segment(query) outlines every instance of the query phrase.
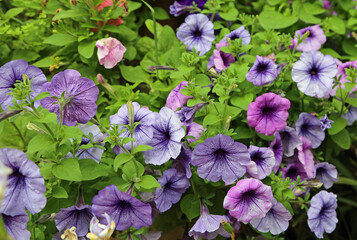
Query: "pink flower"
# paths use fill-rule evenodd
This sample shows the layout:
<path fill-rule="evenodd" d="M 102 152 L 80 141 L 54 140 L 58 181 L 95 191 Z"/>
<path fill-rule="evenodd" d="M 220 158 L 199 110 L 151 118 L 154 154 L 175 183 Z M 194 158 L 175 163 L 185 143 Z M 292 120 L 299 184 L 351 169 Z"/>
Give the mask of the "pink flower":
<path fill-rule="evenodd" d="M 181 93 L 180 90 L 185 88 L 185 86 L 188 86 L 188 82 L 187 81 L 183 81 L 172 90 L 167 97 L 166 106 L 174 111 L 186 104 L 189 99 L 193 97 L 191 96 L 187 96 Z"/>
<path fill-rule="evenodd" d="M 126 49 L 119 40 L 118 40 L 114 38 L 110 37 L 108 38 L 99 40 L 95 43 L 98 48 L 98 53 L 97 51 L 99 61 L 102 66 L 103 64 L 105 68 L 110 69 L 117 65 L 116 64 L 122 60 L 123 56 L 126 51 Z"/>
<path fill-rule="evenodd" d="M 197 141 L 201 136 L 202 132 L 204 129 L 204 127 L 197 123 L 193 122 L 188 126 L 187 127 L 187 136 L 191 136 L 196 138 L 195 139 L 189 138 L 188 141 L 190 143 Z"/>

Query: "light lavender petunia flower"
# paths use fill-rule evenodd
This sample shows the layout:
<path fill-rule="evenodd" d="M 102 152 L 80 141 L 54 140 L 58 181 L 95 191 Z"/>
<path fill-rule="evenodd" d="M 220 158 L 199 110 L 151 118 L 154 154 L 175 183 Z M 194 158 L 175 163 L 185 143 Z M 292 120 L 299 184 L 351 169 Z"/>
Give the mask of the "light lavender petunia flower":
<path fill-rule="evenodd" d="M 180 153 L 182 144 L 181 140 L 185 135 L 185 131 L 181 126 L 182 124 L 179 119 L 177 115 L 170 108 L 163 107 L 159 113 L 155 113 L 156 119 L 152 126 L 153 130 L 153 137 L 149 144 L 153 147 L 153 150 L 149 150 L 144 153 L 145 162 L 156 165 L 160 165 L 166 162 L 172 158 L 174 159 L 177 158 Z"/>
<path fill-rule="evenodd" d="M 178 1 L 175 1 L 174 4 L 170 5 L 169 10 L 170 8 L 170 14 L 175 16 L 176 17 L 177 17 L 186 12 L 190 12 L 188 11 L 195 9 L 191 6 L 185 5 L 180 4 Z"/>
<path fill-rule="evenodd" d="M 350 106 L 347 113 L 342 115 L 342 117 L 346 119 L 348 124 L 346 125 L 351 126 L 357 119 L 357 108 L 353 106 Z"/>
<path fill-rule="evenodd" d="M 325 116 L 321 118 L 320 117 L 320 121 L 322 126 L 322 130 L 325 131 L 327 129 L 331 128 L 331 123 L 334 123 L 334 121 L 330 120 L 327 115 L 326 113 Z"/>
<path fill-rule="evenodd" d="M 46 192 L 46 188 L 43 177 L 41 175 L 39 167 L 33 162 L 27 159 L 26 154 L 20 150 L 4 148 L 0 150 L 0 161 L 7 167 L 11 168 L 12 173 L 9 175 L 3 200 L 1 204 L 0 212 L 12 216 L 26 214 L 25 208 L 32 214 L 38 213 L 45 207 L 47 200 L 44 194 Z"/>
<path fill-rule="evenodd" d="M 246 170 L 246 166 L 250 161 L 249 153 L 246 146 L 242 143 L 236 142 L 229 136 L 219 134 L 214 137 L 206 139 L 204 143 L 198 143 L 193 152 L 192 159 L 192 165 L 198 166 L 197 172 L 200 177 L 217 183 L 221 178 L 225 183 L 230 184 L 232 183 L 245 174 Z"/>
<path fill-rule="evenodd" d="M 54 75 L 51 82 L 45 83 L 42 87 L 42 92 L 48 92 L 52 95 L 41 100 L 41 104 L 44 108 L 48 108 L 50 112 L 56 113 L 58 121 L 60 121 L 60 106 L 55 103 L 59 101 L 55 98 L 51 98 L 54 97 L 61 98 L 62 93 L 64 92 L 64 97 L 67 101 L 63 108 L 62 114 L 63 114 L 63 125 L 74 126 L 77 122 L 84 124 L 90 121 L 91 118 L 96 114 L 97 108 L 96 102 L 99 93 L 99 89 L 92 80 L 81 76 L 79 72 L 71 69 L 67 69 Z"/>
<path fill-rule="evenodd" d="M 249 33 L 245 28 L 243 25 L 242 26 L 232 31 L 223 38 L 220 42 L 227 42 L 227 38 L 234 40 L 240 38 L 242 39 L 242 44 L 244 45 L 248 45 L 250 43 L 251 39 L 251 37 Z"/>
<path fill-rule="evenodd" d="M 79 159 L 83 159 L 86 158 L 91 159 L 99 163 L 101 160 L 104 150 L 100 148 L 94 147 L 93 148 L 85 149 L 81 149 L 76 153 L 76 157 L 77 155 Z M 77 127 L 82 130 L 84 134 L 89 135 L 90 133 L 93 134 L 93 141 L 100 145 L 104 146 L 104 144 L 100 142 L 98 142 L 102 140 L 103 134 L 99 128 L 99 127 L 95 125 L 82 124 Z M 80 145 L 85 145 L 89 143 L 91 141 L 88 139 L 83 137 L 81 142 Z"/>
<path fill-rule="evenodd" d="M 3 196 L 4 193 L 6 188 L 7 182 L 8 177 L 12 172 L 11 168 L 7 167 L 0 161 L 0 203 L 1 203 Z"/>
<path fill-rule="evenodd" d="M 206 15 L 200 14 L 193 14 L 186 17 L 185 21 L 179 28 L 177 32 L 177 38 L 186 45 L 188 50 L 195 48 L 196 51 L 200 52 L 199 55 L 202 56 L 211 49 L 212 43 L 215 39 L 213 24 Z"/>
<path fill-rule="evenodd" d="M 182 194 L 190 187 L 190 183 L 188 179 L 185 174 L 178 172 L 174 169 L 169 169 L 164 171 L 162 177 L 158 179 L 159 184 L 161 185 L 161 189 L 157 188 L 155 194 L 155 200 L 156 206 L 160 212 L 164 212 L 170 209 L 172 205 L 180 201 Z"/>
<path fill-rule="evenodd" d="M 192 98 L 192 96 L 187 96 L 181 93 L 180 90 L 183 89 L 188 86 L 188 82 L 187 81 L 183 81 L 174 88 L 169 94 L 166 101 L 166 107 L 171 109 L 174 111 L 186 104 L 188 100 Z"/>
<path fill-rule="evenodd" d="M 285 127 L 282 131 L 279 132 L 283 146 L 284 155 L 288 157 L 290 157 L 294 155 L 294 151 L 297 147 L 298 146 L 302 144 L 302 142 L 294 128 L 289 127 Z"/>
<path fill-rule="evenodd" d="M 320 52 L 316 51 L 311 51 L 302 53 L 299 60 L 293 65 L 292 72 L 292 77 L 293 81 L 297 83 L 297 86 L 300 91 L 309 96 L 320 98 L 324 97 L 330 90 L 337 72 L 337 66 L 333 58 L 329 55 L 324 55 Z"/>
<path fill-rule="evenodd" d="M 338 176 L 337 178 L 338 173 L 336 167 L 333 165 L 326 162 L 322 162 L 315 165 L 314 177 L 318 179 L 321 183 L 322 182 L 325 188 L 328 189 L 332 187 L 333 183 L 338 181 Z"/>
<path fill-rule="evenodd" d="M 185 174 L 188 179 L 191 178 L 192 174 L 190 166 L 190 164 L 192 160 L 192 153 L 190 149 L 183 146 L 179 155 L 176 159 L 173 160 L 172 164 L 172 168 L 173 168 L 177 170 L 177 172 Z"/>
<path fill-rule="evenodd" d="M 240 221 L 246 224 L 255 219 L 260 219 L 265 216 L 272 206 L 272 202 L 273 196 L 270 186 L 265 185 L 259 180 L 250 178 L 248 179 L 243 179 L 237 182 L 236 186 L 232 187 L 228 192 L 224 200 L 223 205 L 224 208 L 229 210 L 230 215 L 236 218 Z"/>
<path fill-rule="evenodd" d="M 201 137 L 203 129 L 204 130 L 205 130 L 203 126 L 197 123 L 193 122 L 191 124 L 186 127 L 187 133 L 187 134 L 185 135 L 190 136 L 195 138 L 189 138 L 186 140 L 190 143 L 197 141 Z"/>
<path fill-rule="evenodd" d="M 299 115 L 299 117 L 295 123 L 296 129 L 297 134 L 306 138 L 311 141 L 312 147 L 314 149 L 318 147 L 322 142 L 325 138 L 325 133 L 322 129 L 321 123 L 319 119 L 311 114 L 304 112 Z"/>
<path fill-rule="evenodd" d="M 228 43 L 224 42 L 221 42 L 216 44 L 216 48 L 218 48 L 213 51 L 213 63 L 217 71 L 222 71 L 229 67 L 231 63 L 235 63 L 235 59 L 233 55 L 229 53 L 226 53 L 220 50 L 221 47 L 228 46 Z"/>
<path fill-rule="evenodd" d="M 29 240 L 31 236 L 31 234 L 27 229 L 27 224 L 29 220 L 27 213 L 25 213 L 18 215 L 12 216 L 1 213 L 0 212 L 0 217 L 3 221 L 5 226 L 6 231 L 10 236 L 16 240 Z"/>
<path fill-rule="evenodd" d="M 279 234 L 283 232 L 288 229 L 289 224 L 289 220 L 293 219 L 289 211 L 280 203 L 274 198 L 272 200 L 272 208 L 267 212 L 266 216 L 260 219 L 255 219 L 250 222 L 254 228 L 255 228 L 261 232 L 265 232 L 263 233 L 269 232 L 274 235 L 275 235 Z"/>
<path fill-rule="evenodd" d="M 311 198 L 310 207 L 307 214 L 308 216 L 308 225 L 312 232 L 319 238 L 323 238 L 324 232 L 331 233 L 335 230 L 337 222 L 338 222 L 336 210 L 337 206 L 337 195 L 328 192 L 323 190 Z"/>
<path fill-rule="evenodd" d="M 281 69 L 279 65 L 275 64 L 276 63 L 272 60 L 268 58 L 259 56 L 256 56 L 256 60 L 255 62 L 249 71 L 246 75 L 247 80 L 252 83 L 256 86 L 263 86 L 272 83 L 280 73 Z"/>
<path fill-rule="evenodd" d="M 273 151 L 271 149 L 262 147 L 258 147 L 251 145 L 250 146 L 248 150 L 250 155 L 251 160 L 255 162 L 257 166 L 257 171 L 258 179 L 263 179 L 269 175 L 273 169 L 274 166 L 276 161 L 274 155 Z"/>
<path fill-rule="evenodd" d="M 301 145 L 297 147 L 298 151 L 298 159 L 302 164 L 304 167 L 306 174 L 309 179 L 314 177 L 314 164 L 313 155 L 310 149 L 311 149 L 312 146 L 311 141 L 306 138 L 302 137 L 299 138 L 302 140 L 302 145 Z"/>
<path fill-rule="evenodd" d="M 297 43 L 297 38 L 298 34 L 301 38 L 307 31 L 309 31 L 309 35 L 305 41 L 296 46 L 296 50 L 304 52 L 319 50 L 320 49 L 322 44 L 326 43 L 326 37 L 323 31 L 320 27 L 320 25 L 314 25 L 303 29 L 297 30 L 295 33 L 295 37 L 292 41 L 293 45 L 289 48 L 294 48 Z"/>
<path fill-rule="evenodd" d="M 280 167 L 282 161 L 283 155 L 283 146 L 281 138 L 281 136 L 278 131 L 274 133 L 275 139 L 271 142 L 270 147 L 271 150 L 273 151 L 275 159 L 275 164 L 273 168 L 274 173 L 276 173 Z"/>
<path fill-rule="evenodd" d="M 352 68 L 357 69 L 357 60 L 353 61 L 351 61 L 343 63 L 338 65 L 337 75 L 337 79 L 340 79 L 341 86 L 344 90 L 345 88 L 345 83 L 347 83 L 351 81 L 347 79 L 346 69 L 350 69 L 348 68 L 354 69 Z M 357 86 L 356 86 L 349 92 L 352 93 L 357 91 Z"/>

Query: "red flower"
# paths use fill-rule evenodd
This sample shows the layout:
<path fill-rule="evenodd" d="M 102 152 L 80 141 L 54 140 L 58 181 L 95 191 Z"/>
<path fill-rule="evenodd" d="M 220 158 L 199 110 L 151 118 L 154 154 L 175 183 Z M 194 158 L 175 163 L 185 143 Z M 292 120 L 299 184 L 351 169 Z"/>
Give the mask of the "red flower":
<path fill-rule="evenodd" d="M 101 3 L 99 4 L 94 8 L 97 9 L 99 11 L 100 11 L 105 7 L 113 6 L 113 5 L 116 0 L 105 0 Z M 124 23 L 124 19 L 123 21 L 122 17 L 117 18 L 119 19 L 111 19 L 106 22 L 106 25 L 114 25 L 116 26 L 120 25 Z M 104 23 L 103 21 L 98 22 L 100 23 L 96 22 L 95 22 L 98 26 L 102 27 Z M 97 28 L 93 28 L 92 31 L 94 32 L 98 32 L 98 30 Z M 124 5 L 122 2 L 119 6 L 119 7 L 123 7 Z"/>

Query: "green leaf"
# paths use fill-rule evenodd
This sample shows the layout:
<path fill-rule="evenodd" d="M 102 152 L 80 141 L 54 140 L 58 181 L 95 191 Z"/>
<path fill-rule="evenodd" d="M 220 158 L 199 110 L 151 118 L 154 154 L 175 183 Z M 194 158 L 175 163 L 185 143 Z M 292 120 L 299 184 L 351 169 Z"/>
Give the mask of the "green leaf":
<path fill-rule="evenodd" d="M 290 16 L 286 16 L 278 12 L 273 9 L 268 8 L 264 8 L 264 10 L 260 13 L 259 17 L 259 21 L 263 28 L 267 30 L 272 29 L 282 29 L 291 26 L 296 22 L 299 21 L 297 17 L 292 15 Z"/>
<path fill-rule="evenodd" d="M 80 181 L 82 180 L 82 176 L 80 168 L 78 161 L 78 159 L 72 158 L 65 158 L 58 164 L 53 166 L 52 168 L 52 172 L 54 176 L 60 179 L 71 181 Z"/>
<path fill-rule="evenodd" d="M 72 19 L 76 17 L 89 16 L 89 12 L 85 10 L 82 8 L 76 7 L 78 8 L 76 8 L 72 10 L 63 10 L 57 13 L 52 19 L 54 21 L 65 18 L 72 18 Z"/>
<path fill-rule="evenodd" d="M 247 109 L 249 105 L 253 100 L 255 94 L 249 93 L 242 96 L 233 96 L 231 99 L 231 104 L 240 108 L 244 110 L 248 110 Z"/>
<path fill-rule="evenodd" d="M 144 152 L 148 150 L 152 150 L 154 148 L 148 145 L 138 145 L 137 148 L 136 146 L 132 152 L 132 154 L 134 154 L 140 152 Z"/>
<path fill-rule="evenodd" d="M 303 3 L 300 1 L 294 1 L 293 4 L 293 10 L 294 14 L 302 20 L 309 23 L 317 24 L 321 22 L 321 20 L 313 15 L 315 15 L 324 12 L 324 9 L 319 5 L 317 5 L 309 3 Z"/>
<path fill-rule="evenodd" d="M 50 136 L 46 134 L 39 134 L 41 135 L 37 135 L 33 138 L 31 140 L 28 145 L 28 153 L 33 154 L 37 152 L 41 152 L 39 153 L 50 151 L 54 152 L 55 150 L 55 144 Z"/>
<path fill-rule="evenodd" d="M 154 34 L 154 25 L 153 20 L 149 19 L 148 18 L 145 22 L 145 24 L 149 31 L 153 34 Z M 157 34 L 159 35 L 161 32 L 163 28 L 162 25 L 161 25 L 157 22 L 156 21 L 156 26 Z"/>
<path fill-rule="evenodd" d="M 142 3 L 140 2 L 128 1 L 128 8 L 129 10 L 128 11 L 130 15 L 130 12 L 134 11 L 138 9 L 142 6 Z"/>
<path fill-rule="evenodd" d="M 198 199 L 192 194 L 188 194 L 181 200 L 180 205 L 181 211 L 186 215 L 189 220 L 190 221 L 200 215 L 200 204 L 199 199 Z"/>
<path fill-rule="evenodd" d="M 132 157 L 130 154 L 125 153 L 121 153 L 117 155 L 114 160 L 114 170 L 117 171 L 120 166 L 129 161 Z"/>
<path fill-rule="evenodd" d="M 83 134 L 82 130 L 77 127 L 73 126 L 66 126 L 68 127 L 64 127 L 63 134 L 64 132 L 64 138 L 63 136 L 64 141 L 66 139 L 71 139 L 69 138 L 74 139 L 81 140 L 83 135 Z"/>
<path fill-rule="evenodd" d="M 337 33 L 337 34 L 344 35 L 346 32 L 346 27 L 344 21 L 340 18 L 336 16 L 329 17 L 327 22 L 330 26 L 331 30 Z"/>
<path fill-rule="evenodd" d="M 149 76 L 141 67 L 142 66 L 135 66 L 137 67 L 121 65 L 120 66 L 121 73 L 125 79 L 126 80 L 129 82 L 133 83 L 137 83 L 148 82 Z"/>
<path fill-rule="evenodd" d="M 351 141 L 348 131 L 345 129 L 343 129 L 343 130 L 336 134 L 332 136 L 331 137 L 334 142 L 339 146 L 344 149 L 350 149 Z"/>
<path fill-rule="evenodd" d="M 33 101 L 37 101 L 47 97 L 51 95 L 50 94 L 49 92 L 42 92 L 36 96 L 33 100 Z"/>
<path fill-rule="evenodd" d="M 78 50 L 79 54 L 80 54 L 84 57 L 88 59 L 92 57 L 94 50 L 96 41 L 82 41 L 78 46 Z"/>
<path fill-rule="evenodd" d="M 139 176 L 137 176 L 136 168 L 135 165 L 134 161 L 130 161 L 125 164 L 122 169 L 123 174 L 123 178 L 128 180 L 131 181 L 136 177 L 140 178 L 143 175 L 144 171 L 144 166 L 139 162 L 135 160 L 138 168 L 138 172 Z"/>
<path fill-rule="evenodd" d="M 5 14 L 6 19 L 7 18 L 11 18 L 16 16 L 21 13 L 24 9 L 25 8 L 13 8 L 9 9 Z"/>
<path fill-rule="evenodd" d="M 40 68 L 49 67 L 50 67 L 50 65 L 54 63 L 53 59 L 50 57 L 46 57 L 34 63 L 33 65 Z"/>
<path fill-rule="evenodd" d="M 253 135 L 252 130 L 251 132 L 248 128 L 240 126 L 239 128 L 238 126 L 235 132 L 238 134 L 234 135 L 234 139 L 248 139 L 252 137 Z"/>
<path fill-rule="evenodd" d="M 335 123 L 331 123 L 331 128 L 328 129 L 329 136 L 330 135 L 334 135 L 338 133 L 344 129 L 347 125 L 347 120 L 343 118 L 340 118 L 336 115 L 331 115 L 330 118 Z"/>
<path fill-rule="evenodd" d="M 43 43 L 44 43 L 57 46 L 64 46 L 70 43 L 77 41 L 77 37 L 67 34 L 60 33 L 56 33 L 45 39 Z"/>
<path fill-rule="evenodd" d="M 127 40 L 127 41 L 131 41 L 136 39 L 138 34 L 138 33 L 129 28 L 129 27 L 122 25 L 117 26 L 113 25 L 106 25 L 103 30 L 108 31 L 115 33 L 118 33 L 122 39 L 123 38 Z"/>
<path fill-rule="evenodd" d="M 196 75 L 195 76 L 195 84 L 198 85 L 203 86 L 207 86 L 212 85 L 212 83 L 210 79 L 207 75 L 203 74 L 198 74 Z"/>
<path fill-rule="evenodd" d="M 342 48 L 347 54 L 352 56 L 357 57 L 357 49 L 355 45 L 356 45 L 356 41 L 352 38 L 348 39 L 346 38 L 342 43 Z"/>
<path fill-rule="evenodd" d="M 357 107 L 357 99 L 355 98 L 347 98 L 346 101 L 346 103 L 348 103 L 353 106 L 356 107 Z"/>
<path fill-rule="evenodd" d="M 157 180 L 152 176 L 150 175 L 147 175 L 143 176 L 141 181 L 137 183 L 141 188 L 145 189 L 149 190 L 147 189 L 160 188 L 161 190 L 161 187 Z"/>
<path fill-rule="evenodd" d="M 220 122 L 221 118 L 220 120 L 220 117 L 215 114 L 210 114 L 206 115 L 203 121 L 203 124 L 204 126 L 216 124 L 216 123 Z"/>
<path fill-rule="evenodd" d="M 91 159 L 80 159 L 79 161 L 79 165 L 82 176 L 82 181 L 86 181 L 91 180 L 108 175 L 108 170 L 102 165 L 98 163 Z"/>
<path fill-rule="evenodd" d="M 170 19 L 169 15 L 168 14 L 163 8 L 159 7 L 154 7 L 156 19 L 159 20 L 166 20 Z"/>
<path fill-rule="evenodd" d="M 54 186 L 52 189 L 52 196 L 55 198 L 68 198 L 68 195 L 66 191 L 63 187 L 59 186 Z"/>
<path fill-rule="evenodd" d="M 232 7 L 230 8 L 229 8 L 228 12 L 220 12 L 219 15 L 221 17 L 225 20 L 228 21 L 235 21 L 237 18 L 238 14 L 238 10 L 236 8 Z"/>

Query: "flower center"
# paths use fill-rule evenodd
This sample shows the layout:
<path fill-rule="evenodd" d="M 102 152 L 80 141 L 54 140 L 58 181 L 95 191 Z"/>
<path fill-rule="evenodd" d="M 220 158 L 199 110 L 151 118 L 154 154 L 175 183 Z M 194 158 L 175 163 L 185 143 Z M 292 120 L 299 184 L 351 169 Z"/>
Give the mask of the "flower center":
<path fill-rule="evenodd" d="M 262 109 L 262 114 L 265 115 L 269 115 L 274 112 L 275 108 L 273 107 L 268 106 L 264 106 Z"/>
<path fill-rule="evenodd" d="M 311 68 L 309 72 L 310 74 L 310 75 L 314 76 L 318 74 L 319 70 L 318 71 L 317 66 L 316 68 L 315 66 Z"/>
<path fill-rule="evenodd" d="M 298 174 L 299 176 L 297 169 L 293 167 L 289 168 L 289 169 L 286 174 L 286 177 L 288 177 L 293 180 L 296 181 Z"/>
<path fill-rule="evenodd" d="M 262 72 L 266 70 L 268 66 L 268 64 L 266 63 L 259 63 L 257 67 L 257 71 L 260 72 Z"/>
<path fill-rule="evenodd" d="M 260 152 L 255 152 L 251 157 L 252 160 L 258 164 L 264 161 L 264 158 L 262 157 Z"/>
<path fill-rule="evenodd" d="M 227 153 L 225 150 L 220 148 L 221 149 L 217 149 L 214 153 L 214 154 L 216 158 L 216 159 L 220 160 L 225 159 L 225 157 Z"/>
<path fill-rule="evenodd" d="M 245 201 L 249 201 L 253 198 L 255 198 L 255 192 L 252 190 L 250 190 L 242 194 L 242 199 Z"/>
<path fill-rule="evenodd" d="M 164 133 L 164 136 L 166 140 L 170 140 L 171 139 L 170 132 L 168 131 Z"/>
<path fill-rule="evenodd" d="M 202 32 L 198 29 L 196 29 L 193 33 L 194 37 L 197 38 L 201 37 L 202 36 Z"/>

